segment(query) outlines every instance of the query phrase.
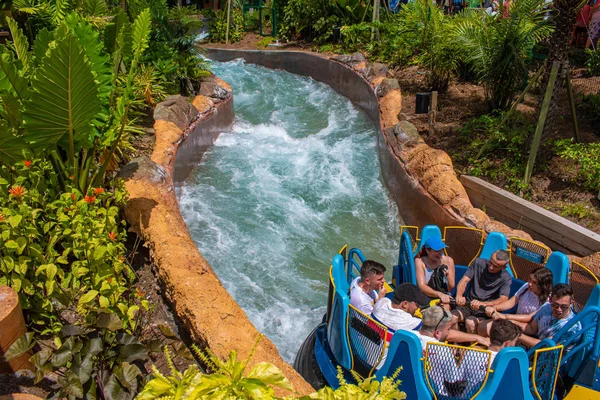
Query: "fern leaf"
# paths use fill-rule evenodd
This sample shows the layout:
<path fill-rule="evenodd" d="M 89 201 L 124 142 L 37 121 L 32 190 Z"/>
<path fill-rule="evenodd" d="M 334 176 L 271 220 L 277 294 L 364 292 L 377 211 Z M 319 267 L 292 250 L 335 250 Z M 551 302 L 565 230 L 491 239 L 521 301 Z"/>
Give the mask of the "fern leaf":
<path fill-rule="evenodd" d="M 37 14 L 38 8 L 35 3 L 34 0 L 13 0 L 12 3 L 13 8 L 18 11 L 24 13 L 31 15 Z"/>
<path fill-rule="evenodd" d="M 70 4 L 69 5 L 69 0 L 56 0 L 56 1 L 53 12 L 53 19 L 54 23 L 58 25 L 59 24 L 64 20 L 67 14 Z"/>
<path fill-rule="evenodd" d="M 73 153 L 72 144 L 89 146 L 93 120 L 101 110 L 101 104 L 98 95 L 98 85 L 95 81 L 90 63 L 85 58 L 84 50 L 75 36 L 68 32 L 56 38 L 56 47 L 50 50 L 44 59 L 32 85 L 35 92 L 35 101 L 26 101 L 24 117 L 27 134 L 26 140 L 40 147 L 50 148 L 57 144 Z"/>
<path fill-rule="evenodd" d="M 132 45 L 134 61 L 136 64 L 143 53 L 148 46 L 150 31 L 151 33 L 151 18 L 149 8 L 145 8 L 139 15 L 136 19 L 133 25 L 133 38 Z"/>
<path fill-rule="evenodd" d="M 20 28 L 15 20 L 7 16 L 7 22 L 9 26 L 13 40 L 14 47 L 17 54 L 18 59 L 22 62 L 23 66 L 26 71 L 29 69 L 30 58 L 31 56 L 29 52 L 29 44 L 27 39 Z"/>

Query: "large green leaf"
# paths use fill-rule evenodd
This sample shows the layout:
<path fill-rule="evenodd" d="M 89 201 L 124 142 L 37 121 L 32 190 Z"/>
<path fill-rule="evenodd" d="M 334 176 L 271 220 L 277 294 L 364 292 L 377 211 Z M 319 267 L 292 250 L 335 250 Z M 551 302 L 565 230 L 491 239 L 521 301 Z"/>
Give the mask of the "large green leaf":
<path fill-rule="evenodd" d="M 108 11 L 105 2 L 102 0 L 84 0 L 84 8 L 86 12 L 89 16 L 96 17 L 105 16 Z"/>
<path fill-rule="evenodd" d="M 7 165 L 11 165 L 23 159 L 22 152 L 26 145 L 23 139 L 12 134 L 12 130 L 8 126 L 6 120 L 0 120 L 0 160 Z"/>
<path fill-rule="evenodd" d="M 1 359 L 5 362 L 15 358 L 19 357 L 24 354 L 32 348 L 36 343 L 33 332 L 27 332 L 13 343 Z"/>
<path fill-rule="evenodd" d="M 21 61 L 25 70 L 29 70 L 31 54 L 29 52 L 29 44 L 25 36 L 15 20 L 9 17 L 6 20 L 9 26 L 13 40 L 13 42 L 17 56 Z"/>
<path fill-rule="evenodd" d="M 24 114 L 25 125 L 27 132 L 26 140 L 37 147 L 48 149 L 58 143 L 62 147 L 68 150 L 70 137 L 76 144 L 89 146 L 89 137 L 92 127 L 91 123 L 101 110 L 101 103 L 98 97 L 98 84 L 95 80 L 90 62 L 86 60 L 83 48 L 76 37 L 70 33 L 64 34 L 57 32 L 61 37 L 56 38 L 56 47 L 50 50 L 37 72 L 36 77 L 32 85 L 35 91 L 35 99 L 27 101 Z"/>
<path fill-rule="evenodd" d="M 21 101 L 25 100 L 27 94 L 28 84 L 27 79 L 18 74 L 19 68 L 18 61 L 15 61 L 12 53 L 2 46 L 1 48 L 2 52 L 0 59 L 0 89 L 6 89 L 17 95 Z"/>
<path fill-rule="evenodd" d="M 112 89 L 112 75 L 109 64 L 109 56 L 104 52 L 102 43 L 99 39 L 99 33 L 86 21 L 80 20 L 76 13 L 70 13 L 64 21 L 67 26 L 75 35 L 79 40 L 85 51 L 87 57 L 90 62 L 95 77 L 99 84 L 99 96 L 107 101 L 110 96 Z"/>
<path fill-rule="evenodd" d="M 40 65 L 49 47 L 50 42 L 53 40 L 53 33 L 48 30 L 47 28 L 43 28 L 42 30 L 37 33 L 33 48 L 33 53 L 35 57 L 34 62 L 35 65 L 38 66 Z"/>

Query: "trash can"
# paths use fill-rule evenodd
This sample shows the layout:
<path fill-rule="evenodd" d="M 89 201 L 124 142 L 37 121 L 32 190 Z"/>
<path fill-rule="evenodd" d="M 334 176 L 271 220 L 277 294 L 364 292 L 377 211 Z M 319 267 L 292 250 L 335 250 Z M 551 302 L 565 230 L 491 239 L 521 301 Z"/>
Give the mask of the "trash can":
<path fill-rule="evenodd" d="M 427 114 L 429 111 L 431 99 L 431 93 L 429 92 L 421 92 L 423 93 L 418 93 L 416 94 L 416 98 L 415 113 L 418 114 Z"/>

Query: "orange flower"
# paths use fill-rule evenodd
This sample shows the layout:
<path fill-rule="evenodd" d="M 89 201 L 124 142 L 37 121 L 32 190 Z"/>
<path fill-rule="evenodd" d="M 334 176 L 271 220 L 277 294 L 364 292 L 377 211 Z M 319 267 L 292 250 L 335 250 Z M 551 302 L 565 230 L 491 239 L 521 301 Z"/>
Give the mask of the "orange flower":
<path fill-rule="evenodd" d="M 8 193 L 16 197 L 20 200 L 21 198 L 25 193 L 25 189 L 21 186 L 14 186 L 13 188 L 9 189 Z"/>
<path fill-rule="evenodd" d="M 104 193 L 105 190 L 102 188 L 95 188 L 93 192 L 96 195 L 103 193 Z"/>
<path fill-rule="evenodd" d="M 75 194 L 73 193 L 71 193 L 71 200 L 75 201 Z"/>
<path fill-rule="evenodd" d="M 32 161 L 30 160 L 24 160 L 23 162 L 26 168 L 30 168 L 32 164 Z"/>
<path fill-rule="evenodd" d="M 5 222 L 6 220 L 3 214 L 0 213 L 0 222 Z"/>
<path fill-rule="evenodd" d="M 84 201 L 89 204 L 93 203 L 96 199 L 96 196 L 90 196 L 86 195 L 84 198 Z"/>
<path fill-rule="evenodd" d="M 108 283 L 112 283 L 113 282 L 113 278 L 108 277 L 110 278 L 107 279 Z"/>
<path fill-rule="evenodd" d="M 110 232 L 109 234 L 108 232 L 108 237 L 111 242 L 114 242 L 115 238 L 116 240 L 117 234 L 114 232 Z"/>

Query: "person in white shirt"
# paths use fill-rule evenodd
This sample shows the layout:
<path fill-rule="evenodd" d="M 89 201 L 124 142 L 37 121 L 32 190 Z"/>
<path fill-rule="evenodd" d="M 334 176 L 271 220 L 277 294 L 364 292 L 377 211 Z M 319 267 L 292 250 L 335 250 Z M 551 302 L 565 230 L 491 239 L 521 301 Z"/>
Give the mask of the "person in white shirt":
<path fill-rule="evenodd" d="M 362 265 L 360 271 L 361 276 L 353 280 L 350 286 L 350 303 L 362 312 L 369 315 L 372 313 L 374 303 L 385 297 L 386 291 L 384 286 L 385 280 L 384 275 L 386 268 L 380 263 L 370 260 L 366 260 Z"/>
<path fill-rule="evenodd" d="M 375 304 L 372 314 L 374 318 L 385 325 L 389 328 L 395 331 L 400 329 L 405 330 L 416 330 L 420 328 L 422 320 L 414 316 L 417 309 L 424 307 L 429 304 L 430 298 L 423 294 L 417 286 L 411 283 L 402 283 L 394 290 L 394 299 L 383 298 Z"/>

